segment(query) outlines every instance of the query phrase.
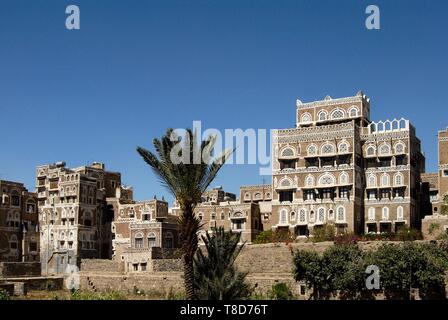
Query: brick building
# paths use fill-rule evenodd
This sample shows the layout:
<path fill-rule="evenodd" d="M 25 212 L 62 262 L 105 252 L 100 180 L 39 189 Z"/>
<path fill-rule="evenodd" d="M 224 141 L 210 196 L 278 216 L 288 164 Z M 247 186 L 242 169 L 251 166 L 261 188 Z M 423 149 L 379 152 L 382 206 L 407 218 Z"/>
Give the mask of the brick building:
<path fill-rule="evenodd" d="M 274 229 L 287 228 L 299 236 L 305 236 L 314 228 L 318 228 L 327 223 L 334 224 L 339 232 L 346 231 L 360 233 L 394 232 L 401 224 L 419 228 L 421 219 L 420 210 L 421 189 L 420 184 L 420 175 L 424 170 L 424 157 L 421 151 L 420 140 L 416 137 L 415 128 L 405 119 L 371 122 L 370 117 L 370 100 L 361 91 L 353 97 L 334 99 L 328 96 L 324 100 L 306 103 L 297 100 L 296 128 L 276 130 L 274 134 L 273 152 L 274 156 L 272 188 L 272 216 L 263 224 Z"/>
<path fill-rule="evenodd" d="M 36 186 L 38 201 L 40 232 L 40 250 L 42 269 L 42 274 L 60 274 L 65 272 L 67 265 L 79 265 L 80 259 L 85 258 L 110 258 L 112 254 L 112 226 L 113 214 L 107 210 L 106 197 L 114 197 L 121 186 L 121 173 L 106 171 L 104 164 L 100 163 L 74 168 L 67 168 L 63 161 L 55 164 L 39 166 L 36 170 Z"/>
<path fill-rule="evenodd" d="M 18 262 L 39 261 L 39 236 L 37 206 L 37 195 L 28 191 L 22 183 L 0 180 L 0 261 Z"/>

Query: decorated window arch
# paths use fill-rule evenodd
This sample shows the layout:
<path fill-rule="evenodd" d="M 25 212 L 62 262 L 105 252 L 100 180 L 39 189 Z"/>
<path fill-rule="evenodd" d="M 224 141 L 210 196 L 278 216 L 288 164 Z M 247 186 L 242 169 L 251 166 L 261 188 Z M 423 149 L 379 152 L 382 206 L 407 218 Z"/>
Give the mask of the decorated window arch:
<path fill-rule="evenodd" d="M 334 145 L 329 143 L 325 143 L 321 148 L 321 154 L 333 154 L 335 153 L 335 149 Z"/>
<path fill-rule="evenodd" d="M 319 179 L 319 185 L 331 185 L 335 184 L 335 179 L 333 175 L 329 173 L 324 173 Z"/>
<path fill-rule="evenodd" d="M 382 220 L 386 220 L 385 221 L 389 220 L 389 208 L 387 207 L 383 207 L 382 210 Z"/>
<path fill-rule="evenodd" d="M 325 208 L 321 207 L 318 210 L 318 221 L 320 222 L 324 222 L 325 220 Z"/>
<path fill-rule="evenodd" d="M 370 145 L 366 147 L 366 154 L 367 156 L 371 156 L 375 155 L 375 147 L 372 145 Z"/>
<path fill-rule="evenodd" d="M 323 110 L 319 111 L 318 115 L 318 119 L 319 121 L 323 121 L 327 120 L 328 116 L 328 112 L 326 110 Z"/>
<path fill-rule="evenodd" d="M 399 221 L 403 221 L 404 215 L 403 208 L 402 206 L 398 206 L 397 209 L 397 220 Z"/>
<path fill-rule="evenodd" d="M 357 117 L 358 115 L 359 110 L 358 109 L 356 106 L 352 106 L 349 110 L 349 116 L 352 117 Z"/>
<path fill-rule="evenodd" d="M 291 147 L 288 147 L 284 148 L 281 152 L 281 156 L 284 157 L 291 157 L 295 156 L 295 152 Z"/>
<path fill-rule="evenodd" d="M 308 175 L 305 180 L 305 186 L 309 187 L 313 187 L 315 183 L 315 181 L 314 176 L 310 175 Z"/>
<path fill-rule="evenodd" d="M 391 150 L 390 145 L 386 144 L 382 144 L 379 148 L 378 153 L 381 155 L 387 155 L 391 153 Z"/>
<path fill-rule="evenodd" d="M 280 214 L 280 224 L 287 224 L 287 217 L 288 213 L 286 209 L 281 209 Z"/>
<path fill-rule="evenodd" d="M 396 155 L 397 154 L 401 154 L 405 152 L 405 147 L 404 143 L 400 142 L 396 143 L 394 147 Z"/>
<path fill-rule="evenodd" d="M 343 141 L 339 143 L 338 148 L 339 153 L 345 153 L 349 152 L 349 143 L 347 141 Z"/>
<path fill-rule="evenodd" d="M 404 178 L 402 173 L 399 172 L 394 175 L 394 182 L 395 186 L 402 186 L 404 183 Z"/>
<path fill-rule="evenodd" d="M 345 218 L 345 208 L 343 206 L 339 206 L 341 207 L 338 207 L 337 212 L 337 221 L 341 221 L 340 222 L 347 220 Z"/>
<path fill-rule="evenodd" d="M 306 112 L 307 113 L 302 114 L 301 118 L 301 122 L 304 123 L 311 122 L 312 120 L 312 118 L 310 114 Z"/>
<path fill-rule="evenodd" d="M 301 222 L 305 222 L 306 220 L 306 211 L 305 209 L 301 209 L 299 213 L 299 221 Z"/>
<path fill-rule="evenodd" d="M 317 155 L 317 149 L 316 145 L 312 144 L 313 145 L 309 145 L 307 149 L 307 153 L 310 157 L 311 156 Z"/>
<path fill-rule="evenodd" d="M 331 112 L 331 119 L 341 119 L 345 117 L 345 113 L 344 110 L 343 110 L 339 108 L 336 109 Z"/>
<path fill-rule="evenodd" d="M 386 187 L 390 186 L 390 177 L 387 173 L 383 173 L 381 177 L 381 185 L 382 187 Z"/>
<path fill-rule="evenodd" d="M 370 174 L 368 178 L 368 187 L 376 187 L 377 185 L 377 179 L 375 175 L 374 174 Z"/>
<path fill-rule="evenodd" d="M 346 172 L 342 172 L 339 177 L 339 182 L 341 185 L 345 185 L 349 183 L 349 176 Z"/>

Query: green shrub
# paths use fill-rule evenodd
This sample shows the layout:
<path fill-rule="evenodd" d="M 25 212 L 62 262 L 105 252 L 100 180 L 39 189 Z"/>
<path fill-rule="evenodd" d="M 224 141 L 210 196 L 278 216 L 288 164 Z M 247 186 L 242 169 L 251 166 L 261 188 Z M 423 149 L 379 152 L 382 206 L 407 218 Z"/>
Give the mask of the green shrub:
<path fill-rule="evenodd" d="M 271 230 L 266 230 L 259 233 L 253 242 L 253 244 L 277 243 L 282 242 L 291 242 L 295 240 L 294 236 L 288 231 L 290 230 L 279 230 L 275 231 Z"/>
<path fill-rule="evenodd" d="M 294 299 L 294 296 L 292 292 L 290 287 L 285 283 L 278 283 L 274 285 L 273 285 L 270 292 L 269 297 L 274 300 L 290 300 Z"/>
<path fill-rule="evenodd" d="M 10 300 L 10 298 L 9 293 L 5 290 L 1 288 L 0 289 L 0 300 Z"/>
<path fill-rule="evenodd" d="M 420 231 L 415 229 L 412 229 L 406 226 L 402 226 L 396 233 L 393 238 L 395 238 L 395 240 L 402 241 L 412 241 L 424 239 Z"/>
<path fill-rule="evenodd" d="M 314 236 L 310 239 L 314 242 L 333 241 L 335 240 L 335 232 L 336 230 L 334 225 L 330 224 L 325 224 L 323 225 L 318 227 L 314 226 L 312 234 Z"/>

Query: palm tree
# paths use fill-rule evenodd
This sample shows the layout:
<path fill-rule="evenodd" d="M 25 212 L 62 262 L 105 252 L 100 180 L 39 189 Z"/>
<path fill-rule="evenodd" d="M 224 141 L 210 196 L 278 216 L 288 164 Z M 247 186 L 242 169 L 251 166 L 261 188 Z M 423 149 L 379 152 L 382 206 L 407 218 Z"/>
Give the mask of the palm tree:
<path fill-rule="evenodd" d="M 208 233 L 202 237 L 205 244 L 205 249 L 206 255 L 202 250 L 198 250 L 194 262 L 194 282 L 197 298 L 205 300 L 231 300 L 247 298 L 250 294 L 251 290 L 249 286 L 245 281 L 247 273 L 238 272 L 234 265 L 236 259 L 245 244 L 239 245 L 241 237 L 240 233 L 225 232 L 223 227 L 214 230 L 212 237 Z"/>
<path fill-rule="evenodd" d="M 211 155 L 214 150 L 216 136 L 211 136 L 197 144 L 196 134 L 190 129 L 186 129 L 184 137 L 179 137 L 173 129 L 168 129 L 165 135 L 152 141 L 157 155 L 139 146 L 137 151 L 158 177 L 160 181 L 176 199 L 179 205 L 181 212 L 178 219 L 178 226 L 180 235 L 184 269 L 184 282 L 187 299 L 192 300 L 196 298 L 193 282 L 193 259 L 198 247 L 198 233 L 201 227 L 201 223 L 194 213 L 195 206 L 201 201 L 201 197 L 226 161 L 231 152 L 227 151 L 216 157 L 214 161 L 211 160 Z"/>

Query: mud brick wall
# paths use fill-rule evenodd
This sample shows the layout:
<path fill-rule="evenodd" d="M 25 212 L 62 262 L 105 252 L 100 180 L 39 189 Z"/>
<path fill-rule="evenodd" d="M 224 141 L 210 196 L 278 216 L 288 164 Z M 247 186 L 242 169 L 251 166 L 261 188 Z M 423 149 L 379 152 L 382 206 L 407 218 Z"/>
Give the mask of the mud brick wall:
<path fill-rule="evenodd" d="M 0 262 L 0 277 L 6 278 L 17 277 L 24 277 L 41 276 L 41 266 L 39 262 Z"/>
<path fill-rule="evenodd" d="M 114 273 L 121 272 L 125 269 L 122 263 L 118 261 L 113 260 L 99 259 L 82 259 L 80 268 L 82 272 L 89 272 Z"/>
<path fill-rule="evenodd" d="M 178 259 L 155 259 L 151 261 L 152 265 L 152 271 L 155 272 L 180 272 L 184 269 L 183 268 L 182 260 Z"/>

